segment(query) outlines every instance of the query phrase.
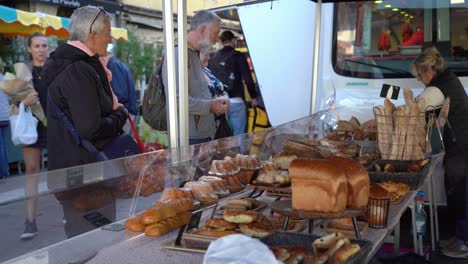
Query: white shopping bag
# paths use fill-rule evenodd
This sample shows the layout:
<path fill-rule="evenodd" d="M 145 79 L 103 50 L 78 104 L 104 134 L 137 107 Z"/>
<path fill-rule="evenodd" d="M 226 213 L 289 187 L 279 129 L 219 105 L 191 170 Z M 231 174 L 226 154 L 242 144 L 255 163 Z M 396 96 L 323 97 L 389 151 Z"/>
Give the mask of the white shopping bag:
<path fill-rule="evenodd" d="M 34 144 L 37 140 L 38 136 L 37 131 L 37 127 L 38 121 L 33 115 L 30 108 L 26 109 L 21 101 L 19 108 L 19 114 L 10 116 L 10 121 L 12 136 L 12 141 L 14 145 L 19 145 L 21 146 Z"/>

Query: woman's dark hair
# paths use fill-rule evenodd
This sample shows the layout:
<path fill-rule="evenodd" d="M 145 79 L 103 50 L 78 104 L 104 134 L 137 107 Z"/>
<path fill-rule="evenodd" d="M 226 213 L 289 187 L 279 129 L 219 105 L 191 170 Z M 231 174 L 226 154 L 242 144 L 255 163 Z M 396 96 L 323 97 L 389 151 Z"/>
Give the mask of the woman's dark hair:
<path fill-rule="evenodd" d="M 222 32 L 220 36 L 221 41 L 224 43 L 230 42 L 231 40 L 235 38 L 235 36 L 231 31 L 227 30 L 223 32 Z"/>
<path fill-rule="evenodd" d="M 32 39 L 36 37 L 42 37 L 46 38 L 47 37 L 43 34 L 39 32 L 36 32 L 34 33 L 28 37 L 28 39 L 27 43 L 28 47 L 30 47 L 32 43 Z"/>

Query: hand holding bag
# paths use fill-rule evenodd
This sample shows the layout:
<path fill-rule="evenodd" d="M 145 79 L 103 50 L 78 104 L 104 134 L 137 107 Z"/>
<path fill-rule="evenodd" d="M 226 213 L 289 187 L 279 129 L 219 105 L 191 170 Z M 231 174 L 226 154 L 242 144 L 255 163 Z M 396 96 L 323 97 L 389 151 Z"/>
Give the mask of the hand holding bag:
<path fill-rule="evenodd" d="M 38 121 L 33 115 L 30 108 L 25 108 L 23 103 L 21 102 L 19 106 L 19 114 L 10 116 L 11 129 L 12 135 L 12 141 L 14 145 L 21 146 L 29 145 L 33 144 L 37 141 L 38 137 L 37 128 Z"/>

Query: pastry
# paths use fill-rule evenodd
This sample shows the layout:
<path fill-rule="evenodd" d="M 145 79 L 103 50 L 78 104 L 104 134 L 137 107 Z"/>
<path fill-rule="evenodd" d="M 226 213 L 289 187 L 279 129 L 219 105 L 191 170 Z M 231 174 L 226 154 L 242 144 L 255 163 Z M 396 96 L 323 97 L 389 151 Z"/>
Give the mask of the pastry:
<path fill-rule="evenodd" d="M 228 221 L 228 222 L 241 224 L 254 222 L 258 217 L 258 213 L 253 211 L 239 212 L 227 211 L 225 210 L 223 214 L 224 220 Z"/>
<path fill-rule="evenodd" d="M 205 223 L 205 227 L 213 229 L 228 230 L 234 230 L 237 228 L 237 224 L 225 221 L 224 219 L 207 219 Z"/>

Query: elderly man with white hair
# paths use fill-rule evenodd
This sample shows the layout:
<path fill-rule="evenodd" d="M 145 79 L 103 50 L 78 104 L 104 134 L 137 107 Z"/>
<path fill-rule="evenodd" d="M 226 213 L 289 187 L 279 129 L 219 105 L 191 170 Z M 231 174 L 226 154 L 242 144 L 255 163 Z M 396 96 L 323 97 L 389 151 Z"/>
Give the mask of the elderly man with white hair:
<path fill-rule="evenodd" d="M 225 114 L 228 110 L 230 105 L 229 98 L 221 98 L 213 99 L 208 86 L 210 82 L 205 76 L 204 72 L 204 68 L 200 60 L 199 53 L 208 53 L 214 43 L 218 41 L 218 37 L 220 30 L 220 18 L 211 11 L 203 10 L 196 13 L 191 20 L 190 25 L 190 30 L 187 36 L 188 42 L 188 62 L 189 124 L 189 143 L 192 145 L 206 142 L 214 139 L 216 128 L 215 115 L 220 115 Z M 162 76 L 164 85 L 167 90 L 167 66 L 164 59 Z M 177 62 L 178 52 L 176 46 L 175 53 Z"/>
<path fill-rule="evenodd" d="M 71 37 L 67 44 L 59 46 L 51 55 L 45 66 L 44 75 L 49 88 L 49 95 L 57 105 L 70 120 L 81 138 L 89 140 L 99 149 L 120 132 L 127 119 L 127 111 L 117 100 L 109 84 L 110 76 L 99 56 L 106 56 L 108 43 L 112 43 L 111 34 L 110 15 L 102 9 L 91 6 L 86 6 L 75 10 L 70 19 L 70 25 Z M 48 169 L 52 170 L 95 162 L 95 154 L 88 152 L 82 145 L 77 145 L 69 132 L 61 120 L 57 118 L 56 111 L 48 103 Z"/>
<path fill-rule="evenodd" d="M 44 78 L 48 86 L 48 136 L 47 140 L 48 156 L 48 169 L 53 170 L 96 162 L 96 156 L 78 143 L 70 131 L 70 126 L 60 117 L 62 112 L 68 119 L 81 139 L 85 139 L 99 149 L 121 133 L 128 115 L 127 111 L 117 100 L 111 89 L 109 82 L 111 75 L 99 57 L 107 56 L 107 45 L 112 42 L 111 35 L 111 19 L 109 14 L 103 9 L 92 6 L 85 6 L 75 10 L 70 19 L 70 28 L 71 36 L 69 42 L 58 47 L 51 55 L 44 68 Z M 93 185 L 56 194 L 62 205 L 66 222 L 65 231 L 68 238 L 93 229 L 100 225 L 110 223 L 115 217 L 115 202 L 110 191 L 101 186 L 99 190 Z M 67 175 L 66 183 L 78 182 L 83 183 L 82 175 L 77 175 L 78 179 L 72 179 Z M 79 198 L 84 196 L 94 199 L 87 203 L 78 204 Z M 90 209 L 90 202 L 102 207 L 95 210 Z M 55 180 L 49 177 L 49 185 Z M 51 101 L 53 101 L 60 111 L 59 112 Z"/>

